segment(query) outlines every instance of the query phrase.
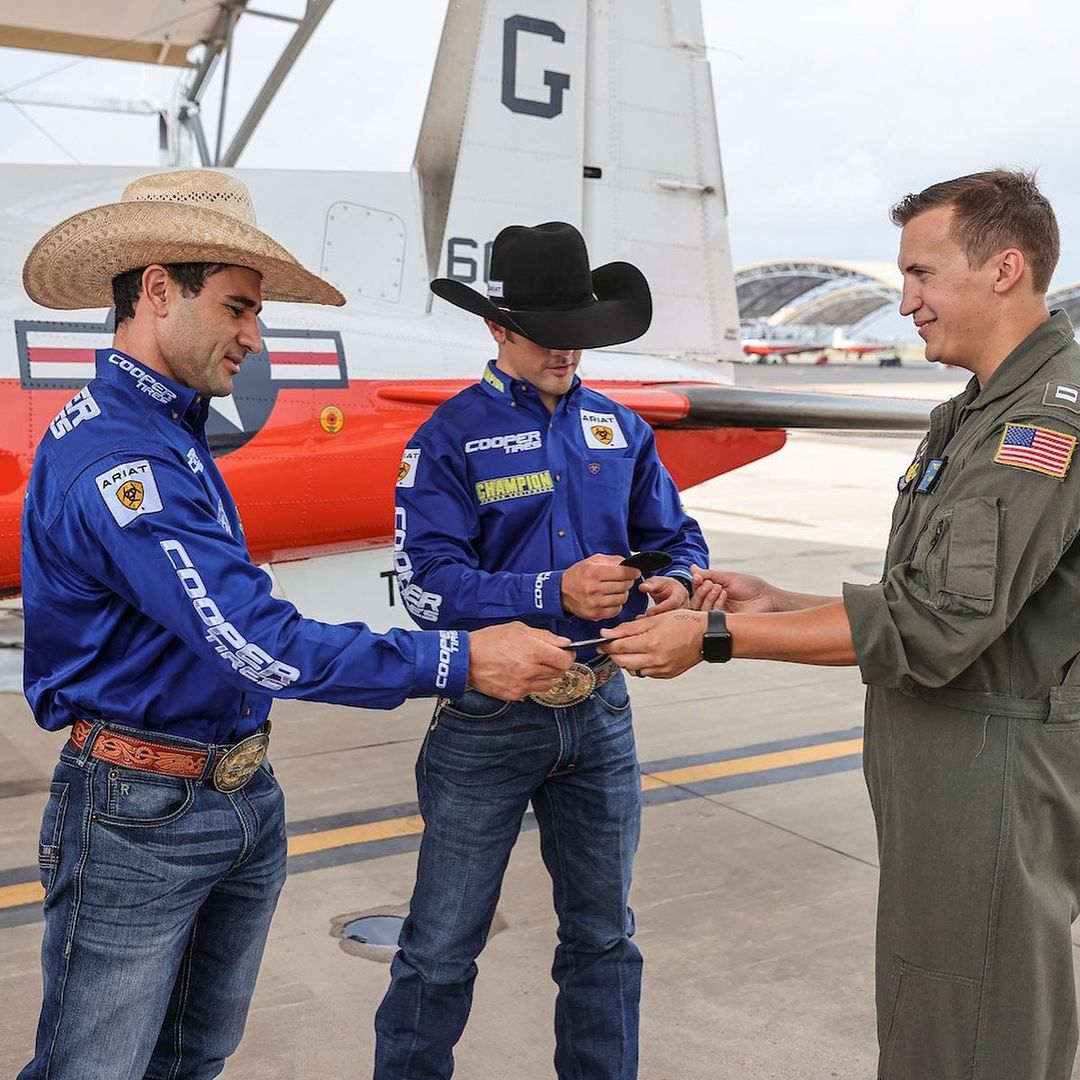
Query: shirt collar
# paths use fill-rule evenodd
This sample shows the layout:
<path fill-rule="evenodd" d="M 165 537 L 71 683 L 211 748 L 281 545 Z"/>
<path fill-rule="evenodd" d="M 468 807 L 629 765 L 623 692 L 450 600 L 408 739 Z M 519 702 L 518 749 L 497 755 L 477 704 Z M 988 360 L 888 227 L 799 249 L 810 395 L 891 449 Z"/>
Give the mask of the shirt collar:
<path fill-rule="evenodd" d="M 526 382 L 513 378 L 500 369 L 495 360 L 490 360 L 486 366 L 480 382 L 481 387 L 488 393 L 513 405 L 531 404 L 543 410 L 546 414 L 547 410 L 540 401 L 534 388 Z M 576 372 L 570 387 L 560 400 L 560 405 L 574 393 L 582 383 Z"/>
<path fill-rule="evenodd" d="M 193 389 L 181 385 L 144 365 L 129 355 L 115 348 L 95 350 L 96 377 L 110 383 L 126 387 L 138 398 L 177 422 L 182 422 L 195 430 L 205 423 L 209 403 Z"/>
<path fill-rule="evenodd" d="M 974 411 L 1010 394 L 1032 378 L 1047 361 L 1075 340 L 1073 327 L 1066 312 L 1058 309 L 1013 349 L 998 367 L 977 396 L 965 404 L 966 409 Z"/>

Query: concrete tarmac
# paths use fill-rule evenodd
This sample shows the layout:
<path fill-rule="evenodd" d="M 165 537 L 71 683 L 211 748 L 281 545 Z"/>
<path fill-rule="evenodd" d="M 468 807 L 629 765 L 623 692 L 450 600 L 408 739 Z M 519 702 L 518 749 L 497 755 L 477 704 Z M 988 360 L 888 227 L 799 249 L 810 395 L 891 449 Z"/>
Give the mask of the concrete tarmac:
<path fill-rule="evenodd" d="M 640 1075 L 647 1080 L 869 1080 L 876 1064 L 872 964 L 876 878 L 874 832 L 860 769 L 862 693 L 857 671 L 738 661 L 722 667 L 701 665 L 676 681 L 631 680 L 646 803 L 632 899 L 645 966 Z M 272 760 L 287 794 L 291 838 L 290 875 L 276 916 L 244 1042 L 222 1075 L 235 1080 L 313 1080 L 370 1076 L 373 1016 L 386 985 L 388 952 L 344 942 L 331 931 L 349 916 L 403 912 L 411 890 L 418 842 L 413 765 L 432 707 L 421 700 L 386 714 L 283 701 L 275 706 Z M 876 579 L 897 477 L 911 460 L 917 438 L 796 433 L 780 453 L 686 492 L 686 505 L 707 530 L 714 565 L 751 571 L 805 591 L 835 594 L 840 582 Z M 548 975 L 555 938 L 550 883 L 539 857 L 537 833 L 526 824 L 507 874 L 494 933 L 481 959 L 472 1019 L 457 1052 L 458 1076 L 478 1080 L 531 1080 L 552 1076 L 554 986 Z M 21 696 L 3 694 L 0 708 L 0 1076 L 14 1076 L 29 1057 L 39 1001 L 40 916 L 33 896 L 38 822 L 59 741 L 35 729 Z M 905 378 L 899 393 L 940 397 L 955 391 L 957 380 Z M 781 377 L 750 370 L 740 380 L 779 382 Z M 832 372 L 818 377 L 823 384 L 846 381 Z M 860 380 L 895 374 L 860 371 Z"/>

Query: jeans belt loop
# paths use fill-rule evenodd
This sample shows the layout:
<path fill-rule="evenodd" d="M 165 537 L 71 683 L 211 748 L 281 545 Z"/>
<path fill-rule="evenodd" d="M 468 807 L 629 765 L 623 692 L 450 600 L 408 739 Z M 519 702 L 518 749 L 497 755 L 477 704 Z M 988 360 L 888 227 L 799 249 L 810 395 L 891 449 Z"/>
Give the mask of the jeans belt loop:
<path fill-rule="evenodd" d="M 76 751 L 76 763 L 79 768 L 84 768 L 91 757 L 94 745 L 99 735 L 106 727 L 106 721 L 99 718 L 90 722 L 92 726 L 83 746 Z"/>

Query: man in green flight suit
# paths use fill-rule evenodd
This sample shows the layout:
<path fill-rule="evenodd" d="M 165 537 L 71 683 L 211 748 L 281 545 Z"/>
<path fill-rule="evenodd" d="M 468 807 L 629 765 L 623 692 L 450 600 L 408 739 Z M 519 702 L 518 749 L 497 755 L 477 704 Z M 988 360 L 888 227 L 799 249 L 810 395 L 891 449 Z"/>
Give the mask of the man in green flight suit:
<path fill-rule="evenodd" d="M 695 611 L 665 613 L 611 630 L 610 653 L 620 665 L 652 676 L 672 677 L 703 658 L 753 657 L 821 664 L 858 664 L 867 689 L 864 768 L 878 832 L 880 875 L 877 940 L 878 1080 L 1069 1080 L 1078 1040 L 1070 926 L 1080 909 L 1080 565 L 1080 467 L 1073 461 L 1080 432 L 1080 351 L 1066 313 L 1046 310 L 1045 293 L 1060 250 L 1057 220 L 1029 174 L 995 170 L 940 183 L 902 199 L 891 215 L 902 228 L 899 263 L 904 282 L 901 313 L 912 316 L 931 360 L 968 369 L 974 376 L 962 393 L 934 409 L 928 432 L 900 483 L 881 582 L 844 586 L 842 599 L 788 592 L 749 575 L 696 571 Z"/>

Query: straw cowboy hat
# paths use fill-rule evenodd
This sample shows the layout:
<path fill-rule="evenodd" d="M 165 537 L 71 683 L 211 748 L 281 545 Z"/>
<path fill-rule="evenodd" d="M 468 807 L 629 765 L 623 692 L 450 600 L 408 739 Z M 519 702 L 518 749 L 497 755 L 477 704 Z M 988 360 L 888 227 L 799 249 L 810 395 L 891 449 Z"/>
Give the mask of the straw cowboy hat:
<path fill-rule="evenodd" d="M 432 292 L 456 306 L 480 315 L 548 349 L 594 348 L 631 341 L 645 333 L 651 323 L 652 305 L 648 283 L 640 271 L 628 262 L 611 262 L 590 271 L 585 241 L 574 226 L 561 222 L 550 222 L 533 227 L 511 226 L 503 229 L 493 241 L 487 298 L 463 282 L 441 277 L 431 283 Z"/>
<path fill-rule="evenodd" d="M 337 289 L 303 267 L 288 251 L 256 227 L 255 211 L 247 187 L 233 176 L 210 170 L 196 169 L 155 174 L 135 180 L 124 189 L 120 202 L 93 208 L 69 217 L 46 233 L 31 249 L 23 268 L 24 288 L 33 301 L 47 308 L 66 309 L 109 307 L 113 302 L 111 282 L 118 274 L 152 264 L 207 262 L 247 267 L 262 275 L 262 296 L 267 300 L 344 305 L 345 299 Z"/>

